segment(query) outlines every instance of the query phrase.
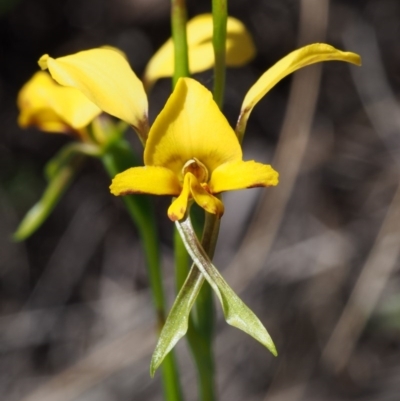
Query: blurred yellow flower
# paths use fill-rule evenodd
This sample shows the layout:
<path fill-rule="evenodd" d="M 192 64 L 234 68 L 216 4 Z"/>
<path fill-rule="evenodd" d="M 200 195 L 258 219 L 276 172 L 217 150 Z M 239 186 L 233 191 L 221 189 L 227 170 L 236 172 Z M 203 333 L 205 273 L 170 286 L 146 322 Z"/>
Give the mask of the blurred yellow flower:
<path fill-rule="evenodd" d="M 212 43 L 213 33 L 213 19 L 212 14 L 203 14 L 195 17 L 187 22 L 187 37 L 188 47 L 189 67 L 191 74 L 202 72 L 213 67 L 214 63 L 214 52 Z M 242 22 L 232 17 L 228 17 L 227 22 L 226 53 L 226 65 L 229 67 L 239 67 L 244 65 L 250 61 L 254 56 L 256 52 L 255 46 L 249 33 Z M 143 79 L 148 87 L 152 86 L 158 78 L 172 77 L 174 69 L 174 45 L 171 37 L 153 56 L 146 67 Z"/>
<path fill-rule="evenodd" d="M 83 129 L 97 116 L 103 111 L 93 103 L 77 89 L 68 87 L 61 86 L 54 81 L 47 72 L 39 71 L 23 86 L 19 93 L 17 103 L 20 111 L 18 122 L 21 127 L 36 126 L 40 129 L 47 132 L 62 133 L 76 133 L 83 136 Z"/>
<path fill-rule="evenodd" d="M 148 106 L 147 97 L 141 81 L 131 69 L 128 62 L 122 52 L 111 48 L 98 48 L 55 59 L 45 55 L 40 58 L 39 64 L 42 69 L 48 69 L 53 79 L 60 85 L 78 90 L 88 99 L 95 104 L 102 110 L 130 124 L 140 135 L 142 139 L 147 136 L 148 128 Z"/>

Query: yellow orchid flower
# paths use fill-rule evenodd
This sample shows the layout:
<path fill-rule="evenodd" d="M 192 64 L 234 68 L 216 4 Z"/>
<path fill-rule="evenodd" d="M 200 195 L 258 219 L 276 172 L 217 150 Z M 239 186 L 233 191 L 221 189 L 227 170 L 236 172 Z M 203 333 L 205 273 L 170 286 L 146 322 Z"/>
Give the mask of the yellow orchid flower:
<path fill-rule="evenodd" d="M 82 129 L 88 125 L 92 120 L 103 111 L 93 103 L 77 89 L 61 86 L 54 81 L 47 72 L 39 71 L 23 86 L 19 93 L 17 101 L 20 112 L 18 119 L 18 124 L 23 128 L 30 126 L 36 126 L 43 131 L 57 133 L 69 133 L 74 132 L 82 135 Z"/>
<path fill-rule="evenodd" d="M 236 135 L 212 98 L 212 93 L 195 80 L 188 78 L 181 78 L 165 106 L 156 119 L 150 130 L 144 153 L 145 166 L 128 169 L 115 177 L 110 188 L 113 195 L 121 195 L 133 193 L 147 193 L 157 195 L 170 195 L 177 196 L 167 212 L 172 221 L 180 220 L 186 212 L 188 201 L 192 199 L 208 212 L 222 216 L 224 209 L 222 202 L 213 195 L 225 191 L 261 186 L 278 185 L 278 174 L 270 166 L 252 161 L 244 162 L 242 158 L 242 150 Z"/>

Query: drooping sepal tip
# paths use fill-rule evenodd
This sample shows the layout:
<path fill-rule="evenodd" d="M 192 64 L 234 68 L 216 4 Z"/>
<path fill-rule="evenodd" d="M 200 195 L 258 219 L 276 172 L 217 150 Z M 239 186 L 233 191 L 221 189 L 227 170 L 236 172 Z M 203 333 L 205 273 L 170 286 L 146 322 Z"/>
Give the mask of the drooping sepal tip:
<path fill-rule="evenodd" d="M 358 54 L 350 52 L 344 52 L 337 49 L 330 45 L 323 43 L 315 43 L 296 50 L 290 53 L 275 64 L 264 73 L 249 90 L 246 95 L 243 102 L 235 130 L 239 140 L 241 143 L 245 131 L 248 119 L 255 105 L 279 82 L 288 75 L 306 66 L 325 61 L 344 61 L 359 66 L 361 65 L 361 58 Z"/>

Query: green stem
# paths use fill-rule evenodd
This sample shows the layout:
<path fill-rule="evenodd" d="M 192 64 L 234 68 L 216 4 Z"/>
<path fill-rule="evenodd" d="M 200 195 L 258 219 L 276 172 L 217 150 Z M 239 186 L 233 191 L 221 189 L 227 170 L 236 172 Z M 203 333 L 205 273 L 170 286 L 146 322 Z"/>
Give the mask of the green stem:
<path fill-rule="evenodd" d="M 188 50 L 186 28 L 187 16 L 185 0 L 172 0 L 171 14 L 172 36 L 174 44 L 174 59 L 175 63 L 174 67 L 173 84 L 173 89 L 180 77 L 185 77 L 190 76 L 188 56 Z M 206 348 L 201 354 L 199 344 L 202 343 L 201 349 L 205 348 L 201 339 L 197 342 L 193 336 L 188 336 L 190 347 L 194 356 L 195 361 L 199 376 L 201 400 L 206 401 L 214 401 L 213 382 L 213 373 L 212 369 L 207 369 L 204 363 L 205 359 L 200 356 L 203 354 L 205 358 L 208 353 Z M 177 293 L 185 281 L 189 271 L 190 258 L 178 233 L 176 228 L 174 228 L 174 243 L 176 282 Z M 190 323 L 188 331 L 194 331 L 189 328 L 194 325 Z"/>
<path fill-rule="evenodd" d="M 205 283 L 202 288 L 197 299 L 194 310 L 197 318 L 193 325 L 206 341 L 205 348 L 200 355 L 199 368 L 200 379 L 202 380 L 202 369 L 206 370 L 204 381 L 202 384 L 202 390 L 209 390 L 210 387 L 212 392 L 209 396 L 211 400 L 216 399 L 214 391 L 214 364 L 212 348 L 212 341 L 214 317 L 214 313 L 212 299 L 212 290 L 209 284 Z M 227 24 L 227 0 L 212 0 L 213 26 L 213 44 L 215 61 L 214 68 L 214 79 L 213 96 L 220 109 L 222 109 L 224 96 L 226 68 L 226 46 Z M 220 220 L 214 215 L 206 213 L 206 220 L 201 244 L 211 260 L 214 254 L 219 232 Z M 197 341 L 195 337 L 189 327 L 188 334 L 189 342 Z M 207 369 L 211 378 L 207 380 Z M 203 281 L 204 277 L 200 275 Z M 211 379 L 212 383 L 208 383 Z"/>
<path fill-rule="evenodd" d="M 197 269 L 199 277 L 203 284 L 191 314 L 190 323 L 187 336 L 198 367 L 200 386 L 200 399 L 204 401 L 211 401 L 216 400 L 215 385 L 215 365 L 212 344 L 214 329 L 214 323 L 215 315 L 212 290 L 209 284 L 204 282 L 204 278 Z M 206 213 L 206 217 L 204 227 L 201 244 L 211 259 L 213 257 L 218 236 L 220 219 L 212 214 Z"/>
<path fill-rule="evenodd" d="M 172 37 L 174 45 L 174 60 L 175 62 L 173 80 L 173 88 L 180 77 L 185 77 L 190 76 L 188 56 L 188 50 L 186 30 L 187 14 L 185 0 L 171 0 L 171 19 Z"/>
<path fill-rule="evenodd" d="M 77 157 L 82 159 L 83 155 L 93 157 L 100 156 L 101 149 L 96 145 L 79 142 L 74 142 L 66 145 L 46 164 L 45 169 L 45 175 L 49 181 L 63 168 L 72 160 Z"/>
<path fill-rule="evenodd" d="M 196 300 L 196 303 L 192 315 L 194 326 L 197 330 L 201 332 L 202 336 L 208 340 L 210 344 L 209 347 L 211 348 L 212 337 L 213 333 L 214 308 L 213 305 L 212 290 L 208 283 L 205 283 L 202 288 Z M 201 243 L 203 248 L 211 259 L 213 258 L 219 231 L 220 219 L 214 215 L 206 212 L 206 215 Z"/>
<path fill-rule="evenodd" d="M 214 363 L 212 350 L 213 314 L 212 294 L 209 285 L 204 285 L 197 299 L 190 318 L 188 333 L 189 345 L 194 357 L 199 376 L 200 400 L 205 401 L 215 401 L 214 370 Z M 185 0 L 172 0 L 171 20 L 172 24 L 172 34 L 175 52 L 175 65 L 173 81 L 174 88 L 179 78 L 190 75 L 188 59 L 188 50 L 186 32 L 186 9 Z M 220 11 L 216 13 L 217 17 L 214 21 L 217 25 L 217 32 L 213 32 L 217 47 L 216 58 L 216 70 L 215 92 L 220 99 L 218 103 L 221 107 L 223 95 L 225 76 L 225 52 L 226 22 L 227 18 L 225 10 L 225 24 L 222 20 L 224 13 Z M 189 257 L 181 239 L 175 230 L 175 239 L 176 281 L 178 292 L 188 275 Z M 215 225 L 215 220 L 209 227 L 206 222 L 212 219 L 206 219 L 202 243 L 211 258 L 214 252 L 218 229 Z M 193 271 L 195 278 L 200 283 L 205 280 L 199 272 Z M 222 39 L 222 52 L 220 51 Z"/>
<path fill-rule="evenodd" d="M 199 399 L 202 401 L 215 401 L 214 378 L 214 366 L 211 343 L 213 316 L 211 289 L 207 282 L 204 285 L 204 278 L 198 269 L 195 266 L 191 275 L 194 281 L 198 281 L 202 287 L 191 313 L 189 320 L 189 325 L 187 333 L 187 338 L 195 363 L 197 369 L 199 384 Z M 178 293 L 188 276 L 190 259 L 182 240 L 176 228 L 174 234 L 175 266 L 176 282 L 177 291 Z M 208 304 L 211 300 L 211 306 Z"/>
<path fill-rule="evenodd" d="M 135 196 L 129 195 L 123 197 L 123 201 L 131 218 L 138 230 L 141 241 L 144 249 L 149 276 L 150 285 L 153 301 L 156 311 L 157 319 L 158 333 L 160 332 L 165 322 L 166 315 L 164 289 L 162 283 L 162 277 L 160 265 L 159 243 L 154 213 L 149 198 L 143 195 Z M 120 142 L 108 150 L 102 158 L 103 164 L 109 175 L 112 178 L 117 174 L 136 164 L 132 153 L 128 145 L 123 141 Z M 171 351 L 165 359 L 161 367 L 164 389 L 165 399 L 168 401 L 179 401 L 183 400 L 175 357 Z"/>
<path fill-rule="evenodd" d="M 220 108 L 222 108 L 224 95 L 226 66 L 225 60 L 226 56 L 226 45 L 227 23 L 227 0 L 212 0 L 213 24 L 214 27 L 213 32 L 213 44 L 215 60 L 214 69 L 214 87 L 213 89 L 214 99 Z"/>
<path fill-rule="evenodd" d="M 212 401 L 216 400 L 214 375 L 215 377 L 215 370 L 212 346 L 209 340 L 202 336 L 200 332 L 194 329 L 191 318 L 187 336 L 188 340 L 196 365 L 198 371 L 199 385 L 199 399 L 202 401 Z M 210 286 L 203 285 L 202 290 Z M 201 273 L 197 270 L 198 274 L 202 277 Z"/>
<path fill-rule="evenodd" d="M 211 288 L 208 283 L 204 283 L 196 301 L 190 319 L 189 329 L 187 334 L 189 343 L 195 359 L 199 375 L 201 400 L 216 400 L 214 378 L 214 361 L 212 347 L 212 343 L 214 320 L 214 314 L 212 292 Z M 214 27 L 213 36 L 213 45 L 215 58 L 214 73 L 214 88 L 213 93 L 214 99 L 220 108 L 222 109 L 225 85 L 225 74 L 226 66 L 225 62 L 226 48 L 227 4 L 227 0 L 213 0 L 213 23 Z M 219 228 L 219 219 L 214 215 L 206 213 L 206 218 L 202 241 L 203 248 L 212 260 L 218 236 Z M 198 283 L 200 287 L 204 281 L 204 277 L 198 272 L 193 271 L 194 278 Z"/>

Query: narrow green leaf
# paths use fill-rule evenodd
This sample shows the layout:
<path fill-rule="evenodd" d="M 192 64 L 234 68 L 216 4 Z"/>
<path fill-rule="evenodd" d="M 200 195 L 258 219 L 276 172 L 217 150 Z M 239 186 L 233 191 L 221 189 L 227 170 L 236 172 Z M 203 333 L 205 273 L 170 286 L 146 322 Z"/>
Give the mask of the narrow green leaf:
<path fill-rule="evenodd" d="M 190 217 L 186 217 L 186 220 L 175 222 L 180 233 L 187 250 L 196 265 L 215 292 L 221 303 L 227 323 L 242 330 L 254 338 L 270 350 L 271 353 L 276 356 L 277 352 L 274 344 L 270 336 L 265 328 L 255 314 L 246 306 L 225 281 L 213 264 L 199 242 L 191 224 Z"/>
<path fill-rule="evenodd" d="M 196 266 L 192 266 L 187 278 L 180 291 L 173 305 L 162 330 L 157 344 L 153 354 L 150 366 L 150 374 L 153 378 L 155 372 L 162 362 L 165 357 L 175 345 L 186 333 L 188 329 L 188 323 L 190 312 L 203 283 L 204 278 Z"/>

